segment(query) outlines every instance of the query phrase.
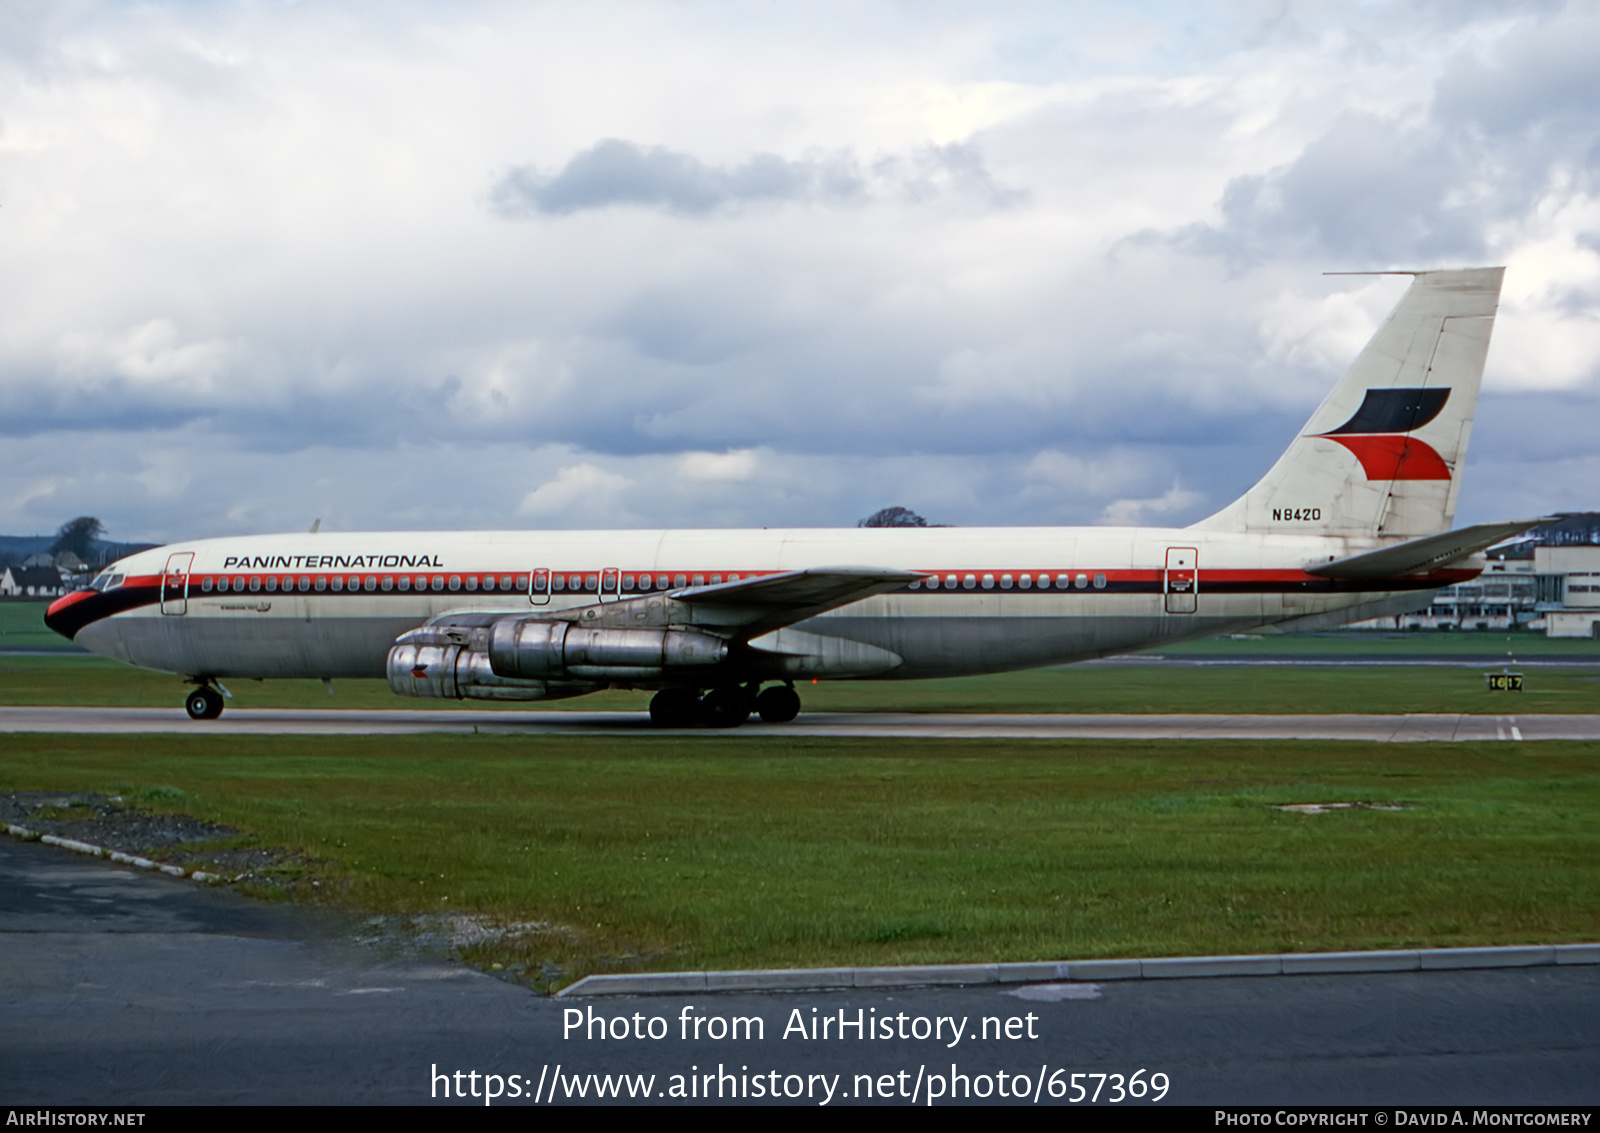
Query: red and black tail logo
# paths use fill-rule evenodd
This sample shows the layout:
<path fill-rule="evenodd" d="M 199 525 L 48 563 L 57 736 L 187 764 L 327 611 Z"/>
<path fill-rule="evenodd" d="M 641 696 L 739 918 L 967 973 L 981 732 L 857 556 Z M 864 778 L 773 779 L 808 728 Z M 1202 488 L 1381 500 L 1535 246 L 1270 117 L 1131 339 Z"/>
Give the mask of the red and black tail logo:
<path fill-rule="evenodd" d="M 1367 391 L 1362 405 L 1345 424 L 1320 436 L 1335 441 L 1350 450 L 1359 459 L 1368 480 L 1450 480 L 1451 473 L 1441 456 L 1430 445 L 1407 435 L 1434 420 L 1442 410 L 1450 395 L 1449 388 L 1395 388 Z"/>

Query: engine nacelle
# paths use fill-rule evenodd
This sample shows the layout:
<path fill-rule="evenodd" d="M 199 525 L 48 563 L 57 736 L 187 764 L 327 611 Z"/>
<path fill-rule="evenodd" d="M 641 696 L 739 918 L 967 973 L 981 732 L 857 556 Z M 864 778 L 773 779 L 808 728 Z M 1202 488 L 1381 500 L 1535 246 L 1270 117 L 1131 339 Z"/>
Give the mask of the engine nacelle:
<path fill-rule="evenodd" d="M 459 642 L 449 641 L 427 631 L 420 631 L 401 637 L 388 653 L 387 678 L 392 691 L 398 695 L 429 698 L 513 700 L 524 701 L 561 699 L 586 694 L 604 686 L 590 682 L 581 682 L 507 679 L 494 673 L 487 655 Z"/>
<path fill-rule="evenodd" d="M 728 643 L 713 635 L 682 629 L 585 627 L 566 622 L 505 618 L 488 627 L 487 652 L 494 674 L 507 679 L 651 680 L 713 666 L 727 659 Z"/>

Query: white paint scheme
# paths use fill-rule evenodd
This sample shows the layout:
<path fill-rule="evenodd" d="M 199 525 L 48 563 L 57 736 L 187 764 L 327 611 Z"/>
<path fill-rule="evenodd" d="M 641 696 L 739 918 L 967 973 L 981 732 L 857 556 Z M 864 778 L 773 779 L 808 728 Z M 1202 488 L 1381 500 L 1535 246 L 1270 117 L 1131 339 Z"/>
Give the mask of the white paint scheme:
<path fill-rule="evenodd" d="M 1502 273 L 1494 268 L 1419 274 L 1398 307 L 1268 475 L 1236 503 L 1191 528 L 949 528 L 300 534 L 196 541 L 132 556 L 109 570 L 124 585 L 72 596 L 52 606 L 50 622 L 98 654 L 204 681 L 232 677 L 380 677 L 387 671 L 397 692 L 519 699 L 573 695 L 607 686 L 704 688 L 799 677 L 899 679 L 1012 670 L 1130 651 L 1151 645 L 1290 621 L 1331 624 L 1426 603 L 1432 589 L 1477 573 L 1473 553 L 1530 524 L 1503 524 L 1440 536 L 1450 526 Z M 556 680 L 511 679 L 484 654 L 496 620 L 570 623 L 569 654 L 578 631 L 686 631 L 726 642 L 735 650 L 719 668 L 600 668 Z M 1324 438 L 1390 391 L 1448 390 L 1441 411 L 1393 443 L 1425 442 L 1449 470 L 1447 479 L 1372 479 L 1348 446 Z M 534 570 L 609 578 L 667 575 L 666 590 L 532 593 Z M 110 613 L 119 593 L 139 579 L 160 581 L 162 599 Z M 446 663 L 474 692 L 433 684 Z M 244 592 L 205 590 L 218 577 L 247 580 Z M 391 654 L 397 638 L 426 625 L 404 654 Z M 336 577 L 344 591 L 300 589 Z M 492 572 L 495 590 L 465 588 Z M 407 556 L 428 566 L 377 565 Z"/>

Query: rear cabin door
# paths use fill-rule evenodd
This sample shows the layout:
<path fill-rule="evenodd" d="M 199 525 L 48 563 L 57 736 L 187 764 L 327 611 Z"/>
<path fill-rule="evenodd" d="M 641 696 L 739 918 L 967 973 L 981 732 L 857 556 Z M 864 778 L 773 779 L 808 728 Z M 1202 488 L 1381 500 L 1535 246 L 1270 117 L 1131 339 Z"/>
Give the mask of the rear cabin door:
<path fill-rule="evenodd" d="M 165 615 L 185 615 L 187 609 L 188 585 L 194 553 L 173 553 L 168 559 L 162 575 L 160 603 L 161 612 Z"/>
<path fill-rule="evenodd" d="M 1166 553 L 1164 581 L 1165 612 L 1175 614 L 1191 614 L 1197 611 L 1198 572 L 1197 567 L 1197 548 L 1169 548 Z"/>

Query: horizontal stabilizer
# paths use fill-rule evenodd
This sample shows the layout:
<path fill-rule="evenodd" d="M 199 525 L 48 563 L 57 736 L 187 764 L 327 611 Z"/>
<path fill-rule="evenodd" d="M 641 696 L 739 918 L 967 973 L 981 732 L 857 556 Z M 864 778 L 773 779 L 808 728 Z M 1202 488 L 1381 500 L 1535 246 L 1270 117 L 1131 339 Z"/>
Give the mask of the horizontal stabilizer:
<path fill-rule="evenodd" d="M 1308 569 L 1307 573 L 1321 577 L 1345 579 L 1375 579 L 1427 572 L 1480 551 L 1550 520 L 1545 518 L 1477 525 L 1425 537 Z"/>

